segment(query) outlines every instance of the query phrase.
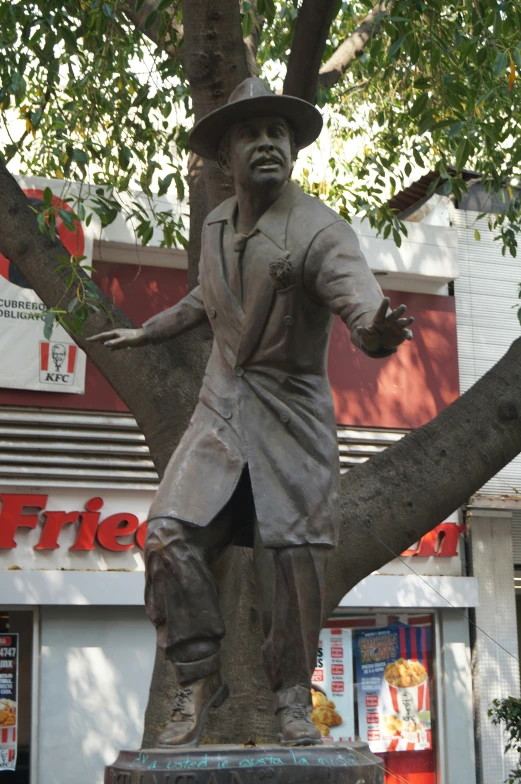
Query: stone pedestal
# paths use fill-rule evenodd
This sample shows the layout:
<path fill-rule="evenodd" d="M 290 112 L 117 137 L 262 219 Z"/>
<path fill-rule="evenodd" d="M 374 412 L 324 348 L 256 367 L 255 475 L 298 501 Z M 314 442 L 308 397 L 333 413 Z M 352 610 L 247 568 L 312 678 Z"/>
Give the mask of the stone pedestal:
<path fill-rule="evenodd" d="M 104 784 L 384 784 L 382 761 L 372 754 L 365 743 L 355 742 L 347 744 L 328 744 L 292 748 L 275 745 L 249 746 L 223 745 L 205 745 L 190 749 L 155 749 L 136 751 L 122 751 L 114 764 L 106 767 Z"/>

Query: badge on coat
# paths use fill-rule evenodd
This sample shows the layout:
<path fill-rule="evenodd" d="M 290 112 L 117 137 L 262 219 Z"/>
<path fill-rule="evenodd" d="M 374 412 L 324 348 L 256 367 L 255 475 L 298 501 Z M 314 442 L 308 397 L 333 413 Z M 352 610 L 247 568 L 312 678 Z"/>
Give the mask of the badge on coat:
<path fill-rule="evenodd" d="M 292 285 L 295 281 L 295 272 L 292 264 L 287 258 L 277 258 L 269 263 L 269 272 L 273 286 L 277 290 L 285 289 Z"/>

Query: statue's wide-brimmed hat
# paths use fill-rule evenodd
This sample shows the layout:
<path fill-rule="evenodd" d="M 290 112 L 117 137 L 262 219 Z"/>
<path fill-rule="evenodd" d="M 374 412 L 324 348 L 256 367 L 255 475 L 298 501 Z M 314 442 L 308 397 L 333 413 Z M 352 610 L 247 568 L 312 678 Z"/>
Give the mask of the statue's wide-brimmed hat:
<path fill-rule="evenodd" d="M 265 82 L 259 78 L 251 77 L 243 81 L 231 94 L 227 104 L 208 114 L 195 125 L 189 136 L 189 145 L 195 153 L 205 158 L 216 160 L 219 144 L 225 133 L 232 124 L 258 117 L 282 117 L 292 126 L 295 136 L 295 143 L 297 151 L 309 145 L 319 136 L 323 122 L 322 115 L 313 105 L 301 99 L 285 95 L 278 95 L 270 91 Z"/>

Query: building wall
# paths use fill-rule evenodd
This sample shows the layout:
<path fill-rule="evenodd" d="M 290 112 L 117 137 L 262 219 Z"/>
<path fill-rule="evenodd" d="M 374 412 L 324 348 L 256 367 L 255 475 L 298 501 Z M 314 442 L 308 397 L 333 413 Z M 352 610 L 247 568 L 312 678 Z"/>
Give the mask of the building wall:
<path fill-rule="evenodd" d="M 140 748 L 155 648 L 155 633 L 142 607 L 63 607 L 41 607 L 40 713 L 38 724 L 38 784 L 103 784 L 103 768 L 114 761 L 121 748 Z"/>
<path fill-rule="evenodd" d="M 430 420 L 455 399 L 459 392 L 454 297 L 392 291 L 390 295 L 394 307 L 404 302 L 415 319 L 413 342 L 404 344 L 396 355 L 384 360 L 369 359 L 351 344 L 349 333 L 338 317 L 333 330 L 329 361 L 329 371 L 338 422 L 347 425 L 406 429 L 416 427 Z M 96 262 L 95 280 L 106 294 L 139 325 L 152 315 L 175 304 L 186 293 L 186 270 L 106 262 Z M 86 375 L 86 390 L 84 395 L 0 389 L 0 405 L 20 405 L 108 411 L 126 411 L 126 406 L 88 359 Z"/>
<path fill-rule="evenodd" d="M 478 211 L 453 210 L 453 220 L 458 230 L 458 252 L 460 275 L 454 284 L 456 307 L 459 368 L 461 392 L 465 392 L 504 355 L 512 343 L 521 333 L 517 310 L 520 304 L 518 297 L 520 276 L 519 259 L 511 257 L 508 252 L 503 256 L 501 252 L 501 243 L 494 240 L 495 233 L 489 230 L 487 217 L 477 221 Z M 518 456 L 483 487 L 479 493 L 487 495 L 517 493 L 521 479 L 521 456 Z M 474 238 L 476 229 L 480 235 L 479 241 Z"/>

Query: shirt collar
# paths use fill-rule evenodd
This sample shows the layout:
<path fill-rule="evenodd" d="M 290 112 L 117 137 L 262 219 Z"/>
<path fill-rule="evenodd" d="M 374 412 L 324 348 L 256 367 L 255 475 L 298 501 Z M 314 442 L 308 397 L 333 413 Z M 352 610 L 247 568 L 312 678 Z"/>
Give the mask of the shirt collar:
<path fill-rule="evenodd" d="M 283 250 L 285 250 L 286 240 L 286 228 L 290 211 L 295 199 L 295 192 L 299 187 L 290 180 L 279 196 L 258 221 L 255 228 L 249 236 L 258 230 Z M 237 197 L 235 196 L 223 202 L 215 209 L 211 218 L 206 225 L 210 225 L 220 222 L 228 223 L 233 229 L 233 218 L 237 203 Z"/>

